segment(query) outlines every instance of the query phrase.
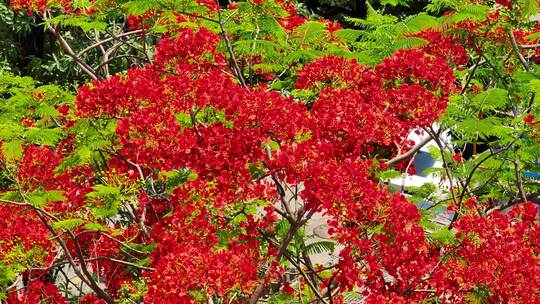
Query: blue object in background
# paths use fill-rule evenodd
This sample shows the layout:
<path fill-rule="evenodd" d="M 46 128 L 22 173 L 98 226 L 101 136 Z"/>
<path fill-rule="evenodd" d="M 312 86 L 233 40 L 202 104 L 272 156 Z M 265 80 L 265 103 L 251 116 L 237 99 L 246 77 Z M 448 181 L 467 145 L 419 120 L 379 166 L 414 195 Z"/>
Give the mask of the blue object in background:
<path fill-rule="evenodd" d="M 432 168 L 435 163 L 435 161 L 431 155 L 431 154 L 425 151 L 419 151 L 416 155 L 413 162 L 416 171 L 416 175 L 424 177 L 428 176 L 422 172 L 427 169 Z"/>
<path fill-rule="evenodd" d="M 523 171 L 523 173 L 524 177 L 534 179 L 540 179 L 540 173 L 536 172 L 527 171 Z"/>

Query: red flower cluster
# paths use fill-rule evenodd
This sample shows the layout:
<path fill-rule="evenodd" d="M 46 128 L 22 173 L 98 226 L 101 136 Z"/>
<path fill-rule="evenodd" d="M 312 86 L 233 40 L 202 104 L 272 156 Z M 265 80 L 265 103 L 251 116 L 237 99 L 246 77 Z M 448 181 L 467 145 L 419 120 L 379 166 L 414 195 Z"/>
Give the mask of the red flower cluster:
<path fill-rule="evenodd" d="M 455 39 L 450 36 L 443 33 L 444 32 L 428 29 L 414 35 L 413 36 L 427 40 L 430 43 L 420 48 L 424 52 L 444 59 L 449 64 L 455 66 L 462 66 L 467 64 L 469 60 L 469 57 L 464 46 L 459 43 L 459 40 Z"/>
<path fill-rule="evenodd" d="M 0 222 L 0 259 L 10 259 L 10 254 L 15 250 L 19 250 L 22 252 L 29 252 L 32 248 L 35 252 L 36 256 L 32 257 L 37 265 L 44 264 L 52 259 L 53 252 L 51 252 L 52 245 L 48 239 L 48 229 L 42 224 L 33 211 L 28 208 L 18 206 L 0 205 L 0 215 L 2 220 Z"/>
<path fill-rule="evenodd" d="M 57 286 L 50 282 L 46 282 L 41 278 L 34 278 L 30 278 L 31 281 L 28 285 L 25 290 L 21 290 L 17 292 L 13 293 L 8 296 L 7 303 L 14 304 L 41 303 L 67 303 L 67 300 L 59 293 Z"/>
<path fill-rule="evenodd" d="M 227 294 L 232 288 L 244 292 L 250 292 L 254 287 L 257 277 L 257 270 L 260 260 L 258 248 L 259 244 L 252 227 L 245 226 L 246 234 L 236 231 L 225 225 L 224 220 L 212 215 L 206 202 L 182 201 L 178 200 L 179 205 L 175 209 L 173 215 L 155 227 L 153 233 L 157 242 L 157 248 L 152 254 L 151 264 L 157 269 L 150 277 L 150 289 L 145 300 L 149 303 L 165 302 L 178 303 L 191 303 L 190 291 L 203 290 L 210 294 L 231 297 Z M 237 235 L 233 238 L 223 239 L 220 235 Z"/>
<path fill-rule="evenodd" d="M 85 195 L 91 191 L 91 184 L 92 170 L 88 167 L 78 167 L 72 170 L 58 174 L 54 171 L 60 165 L 63 155 L 55 152 L 45 146 L 38 147 L 32 145 L 27 147 L 25 151 L 19 167 L 17 176 L 19 180 L 25 188 L 24 190 L 32 191 L 37 189 L 42 190 L 57 190 L 62 191 L 67 200 L 55 202 L 48 207 L 57 212 L 72 212 L 76 211 L 86 203 Z"/>
<path fill-rule="evenodd" d="M 523 120 L 528 128 L 530 133 L 530 137 L 533 139 L 537 139 L 540 138 L 540 121 L 537 120 L 533 114 L 527 114 L 523 119 Z"/>
<path fill-rule="evenodd" d="M 266 208 L 265 222 L 249 217 L 237 226 L 228 225 L 223 215 L 226 209 L 258 199 L 273 201 L 276 194 L 267 182 L 255 180 L 251 168 L 256 167 L 265 174 L 273 172 L 292 185 L 303 183 L 305 188 L 301 194 L 306 208 L 325 212 L 334 218 L 332 226 L 341 242 L 350 246 L 361 256 L 372 260 L 369 271 L 351 272 L 344 252 L 339 272 L 343 288 L 364 284 L 374 295 L 383 290 L 382 269 L 403 280 L 392 292 L 403 291 L 423 274 L 434 261 L 424 256 L 427 246 L 412 247 L 424 241 L 422 229 L 417 226 L 418 211 L 401 196 L 391 196 L 383 189 L 378 189 L 370 172 L 371 162 L 360 159 L 399 142 L 414 128 L 431 124 L 442 112 L 453 85 L 453 73 L 444 61 L 414 50 L 399 52 L 373 69 L 341 58 L 323 58 L 305 66 L 299 74 L 297 88 L 319 90 L 311 109 L 264 87 L 243 89 L 224 71 L 224 56 L 216 51 L 219 38 L 206 30 L 183 29 L 176 38 L 164 38 L 157 48 L 155 64 L 129 70 L 127 74 L 81 87 L 77 96 L 75 113 L 79 118 L 117 120 L 114 140 L 115 152 L 108 156 L 109 172 L 100 172 L 106 176 L 123 176 L 135 181 L 140 174 L 154 178 L 161 173 L 189 168 L 198 178 L 177 189 L 166 205 L 161 199 L 151 198 L 145 193 L 138 196 L 141 205 L 148 209 L 145 224 L 152 228 L 150 238 L 156 242 L 156 249 L 152 252 L 150 266 L 157 270 L 151 274 L 147 301 L 153 302 L 166 298 L 171 301 L 187 301 L 193 296 L 189 291 L 200 290 L 224 296 L 232 287 L 248 293 L 256 286 L 258 265 L 268 257 L 259 255 L 259 229 L 273 231 L 272 223 L 276 218 L 271 207 Z M 63 156 L 71 154 L 70 144 L 65 144 L 61 155 L 45 147 L 28 147 L 19 169 L 19 178 L 28 188 L 63 189 L 69 198 L 64 207 L 59 203 L 51 204 L 56 212 L 83 208 L 90 183 L 78 176 L 87 169 L 81 167 L 60 175 L 53 173 Z M 90 246 L 82 248 L 89 258 L 102 255 L 121 260 L 120 245 L 99 233 L 88 233 L 80 237 Z M 96 266 L 107 281 L 107 288 L 113 295 L 132 273 L 125 266 L 105 261 Z M 142 244 L 147 242 L 140 232 L 124 229 L 122 238 Z M 357 236 L 381 224 L 387 232 L 369 240 Z M 280 147 L 270 159 L 263 147 L 271 141 Z M 415 270 L 401 269 L 398 265 L 416 265 Z M 162 218 L 168 208 L 173 216 Z M 373 282 L 365 285 L 364 274 Z M 401 237 L 389 239 L 399 231 Z M 402 248 L 412 246 L 406 254 Z"/>
<path fill-rule="evenodd" d="M 355 61 L 336 57 L 325 57 L 306 64 L 298 74 L 296 89 L 313 91 L 315 97 L 306 104 L 263 86 L 243 88 L 233 77 L 223 54 L 218 51 L 219 37 L 203 27 L 197 30 L 187 28 L 160 40 L 153 64 L 83 86 L 78 90 L 74 119 L 92 123 L 113 121 L 115 128 L 103 137 L 106 144 L 100 145 L 100 164 L 78 166 L 62 174 L 55 171 L 65 158 L 73 155 L 78 139 L 70 136 L 55 149 L 45 146 L 26 145 L 16 175 L 25 192 L 61 190 L 67 201 L 49 202 L 43 209 L 62 218 L 79 218 L 107 229 L 87 230 L 81 225 L 55 238 L 66 241 L 69 253 L 85 257 L 92 269 L 105 279 L 105 292 L 117 297 L 123 287 L 137 280 L 148 282 L 148 290 L 143 296 L 146 303 L 189 303 L 210 296 L 218 296 L 229 302 L 247 298 L 261 286 L 268 288 L 271 283 L 281 284 L 280 289 L 290 293 L 291 287 L 276 256 L 281 249 L 269 240 L 276 235 L 277 202 L 282 203 L 279 186 L 301 189 L 293 209 L 308 213 L 320 212 L 329 217 L 330 234 L 344 247 L 332 275 L 340 291 L 361 287 L 368 303 L 397 303 L 420 302 L 434 296 L 460 304 L 473 292 L 487 290 L 493 302 L 532 302 L 540 296 L 538 250 L 540 236 L 534 208 L 526 203 L 508 216 L 496 212 L 489 216 L 467 213 L 455 224 L 458 244 L 440 244 L 426 239 L 419 211 L 402 194 L 392 194 L 376 180 L 377 158 L 393 157 L 397 146 L 408 145 L 407 135 L 417 128 L 431 125 L 445 110 L 449 97 L 455 89 L 455 79 L 449 64 L 464 64 L 466 55 L 441 33 L 427 32 L 419 34 L 432 42 L 423 49 L 398 51 L 375 67 L 362 66 Z M 0 210 L 0 248 L 7 253 L 20 241 L 25 249 L 45 247 L 47 260 L 55 251 L 47 229 L 27 208 L 1 205 Z M 28 285 L 27 302 L 58 298 L 57 290 L 45 282 L 37 281 L 36 286 Z M 120 205 L 113 217 L 99 217 L 92 211 L 108 203 Z M 87 194 L 92 191 L 113 184 L 112 200 Z M 290 16 L 285 18 L 291 29 L 301 22 L 292 7 L 282 2 Z M 190 177 L 175 185 L 172 175 L 188 171 Z M 81 298 L 81 303 L 100 303 L 96 293 Z M 131 260 L 140 261 L 147 258 L 149 264 L 138 268 Z M 75 132 L 74 122 L 70 121 L 66 130 Z M 525 121 L 532 125 L 534 120 L 528 116 Z M 12 295 L 15 302 L 24 295 Z M 30 119 L 20 123 L 33 124 Z"/>
<path fill-rule="evenodd" d="M 434 275 L 434 283 L 439 285 L 437 289 L 441 296 L 445 296 L 450 300 L 456 303 L 465 303 L 468 295 L 475 292 L 479 293 L 488 291 L 488 302 L 493 303 L 537 303 L 540 298 L 540 266 L 538 254 L 540 247 L 540 228 L 537 221 L 538 217 L 538 208 L 531 202 L 517 206 L 508 216 L 497 211 L 488 216 L 478 216 L 477 211 L 473 209 L 459 220 L 455 226 L 458 232 L 457 237 L 462 239 L 459 245 L 447 249 L 448 255 L 453 256 Z"/>
<path fill-rule="evenodd" d="M 299 73 L 296 88 L 315 90 L 319 92 L 319 98 L 314 102 L 311 112 L 317 125 L 311 127 L 314 136 L 324 138 L 347 153 L 360 154 L 373 153 L 377 146 L 390 146 L 395 142 L 402 143 L 407 134 L 414 128 L 430 125 L 444 110 L 450 94 L 454 89 L 454 77 L 449 67 L 442 59 L 431 57 L 419 50 L 399 51 L 392 57 L 385 60 L 373 69 L 361 66 L 354 61 L 348 61 L 342 58 L 327 57 L 315 61 L 305 66 Z"/>

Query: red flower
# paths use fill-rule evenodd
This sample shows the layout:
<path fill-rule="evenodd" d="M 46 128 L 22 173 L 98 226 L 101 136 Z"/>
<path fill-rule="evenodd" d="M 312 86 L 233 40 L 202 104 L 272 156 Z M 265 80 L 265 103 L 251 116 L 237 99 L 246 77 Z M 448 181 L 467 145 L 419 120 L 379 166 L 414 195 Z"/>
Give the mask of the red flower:
<path fill-rule="evenodd" d="M 457 162 L 458 163 L 462 163 L 463 161 L 462 153 L 460 152 L 456 153 L 453 156 L 453 160 Z"/>

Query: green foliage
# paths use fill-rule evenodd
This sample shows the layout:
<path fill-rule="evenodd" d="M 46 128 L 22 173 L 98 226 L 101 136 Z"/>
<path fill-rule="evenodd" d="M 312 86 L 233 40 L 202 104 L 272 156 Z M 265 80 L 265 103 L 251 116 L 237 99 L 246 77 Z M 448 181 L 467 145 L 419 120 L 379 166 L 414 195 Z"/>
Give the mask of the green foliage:
<path fill-rule="evenodd" d="M 45 25 L 48 26 L 54 25 L 55 26 L 68 26 L 81 28 L 85 32 L 89 32 L 95 30 L 104 30 L 108 27 L 106 22 L 94 20 L 94 18 L 90 16 L 82 15 L 75 16 L 67 15 L 60 15 L 46 20 Z"/>
<path fill-rule="evenodd" d="M 481 285 L 473 289 L 469 294 L 468 293 L 467 300 L 471 302 L 469 303 L 476 304 L 485 304 L 489 303 L 489 297 L 491 294 L 491 290 L 486 286 Z"/>
<path fill-rule="evenodd" d="M 48 203 L 53 202 L 57 202 L 67 200 L 62 191 L 54 190 L 42 191 L 44 190 L 35 190 L 28 194 L 28 203 L 36 207 L 41 208 L 45 207 Z"/>
<path fill-rule="evenodd" d="M 309 255 L 321 254 L 324 253 L 333 252 L 335 248 L 336 243 L 332 241 L 317 241 L 306 245 L 304 251 Z"/>
<path fill-rule="evenodd" d="M 165 182 L 165 188 L 167 193 L 172 193 L 172 191 L 182 184 L 189 180 L 193 180 L 197 179 L 197 175 L 193 172 L 186 168 L 180 170 L 174 170 L 167 172 L 162 173 L 163 179 L 164 184 Z"/>
<path fill-rule="evenodd" d="M 429 238 L 434 241 L 442 245 L 446 245 L 453 244 L 457 242 L 455 235 L 455 231 L 447 229 L 448 228 L 444 227 L 430 233 Z"/>
<path fill-rule="evenodd" d="M 410 187 L 407 189 L 410 195 L 409 200 L 415 203 L 419 203 L 426 200 L 429 200 L 432 195 L 437 191 L 437 185 L 436 185 L 432 183 L 426 183 L 418 187 Z"/>
<path fill-rule="evenodd" d="M 75 135 L 74 150 L 69 156 L 63 158 L 61 163 L 56 171 L 59 173 L 63 172 L 77 166 L 91 164 L 98 164 L 103 162 L 105 155 L 100 151 L 108 149 L 115 137 L 116 125 L 117 121 L 114 119 L 99 120 L 87 119 L 79 119 L 76 124 L 76 125 L 70 128 L 70 134 Z"/>
<path fill-rule="evenodd" d="M 377 172 L 377 179 L 384 181 L 387 180 L 401 176 L 401 172 L 396 170 L 390 169 L 389 170 L 381 171 L 382 172 Z"/>
<path fill-rule="evenodd" d="M 408 29 L 407 32 L 411 34 L 417 33 L 427 29 L 431 29 L 435 28 L 435 29 L 439 27 L 439 22 L 437 18 L 433 16 L 429 15 L 425 13 L 420 14 L 416 15 L 410 17 L 405 20 L 405 23 Z"/>
<path fill-rule="evenodd" d="M 136 303 L 140 302 L 144 295 L 148 290 L 147 282 L 141 279 L 142 280 L 136 280 L 129 282 L 124 283 L 119 292 L 121 294 L 121 298 L 119 299 L 118 303 L 127 304 Z"/>
<path fill-rule="evenodd" d="M 60 113 L 54 106 L 69 105 L 73 103 L 74 96 L 67 91 L 56 85 L 50 85 L 38 86 L 38 83 L 28 77 L 24 77 L 16 76 L 8 72 L 0 70 L 0 140 L 4 142 L 1 150 L 9 161 L 15 160 L 20 158 L 26 144 L 48 145 L 53 146 L 63 138 L 62 126 L 58 122 Z M 22 124 L 22 120 L 30 120 L 33 124 L 29 126 Z"/>
<path fill-rule="evenodd" d="M 0 301 L 6 300 L 7 296 L 6 291 L 7 287 L 16 279 L 16 274 L 13 268 L 3 264 L 0 264 Z"/>
<path fill-rule="evenodd" d="M 68 219 L 57 221 L 52 223 L 52 225 L 55 229 L 66 230 L 73 230 L 80 226 L 84 223 L 84 220 L 77 218 L 71 218 L 73 219 Z"/>
<path fill-rule="evenodd" d="M 98 223 L 90 222 L 91 223 L 87 223 L 82 227 L 86 230 L 91 231 L 111 231 L 111 228 L 104 226 Z"/>
<path fill-rule="evenodd" d="M 400 19 L 392 15 L 385 14 L 381 11 L 376 10 L 368 4 L 367 14 L 366 18 L 348 18 L 347 21 L 360 28 L 359 36 L 355 41 L 347 40 L 350 43 L 353 53 L 346 56 L 357 59 L 361 62 L 372 65 L 376 64 L 399 49 L 418 48 L 428 43 L 425 39 L 409 36 L 428 28 L 438 28 L 442 26 L 440 18 L 437 18 L 424 13 L 407 17 Z"/>

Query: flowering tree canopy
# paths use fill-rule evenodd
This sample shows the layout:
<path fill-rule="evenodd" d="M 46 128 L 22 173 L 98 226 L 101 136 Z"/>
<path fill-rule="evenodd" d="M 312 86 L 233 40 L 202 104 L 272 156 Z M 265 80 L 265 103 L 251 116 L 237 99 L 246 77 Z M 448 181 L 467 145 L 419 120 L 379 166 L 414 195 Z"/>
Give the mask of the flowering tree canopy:
<path fill-rule="evenodd" d="M 70 1 L 12 0 L 9 7 L 18 14 L 37 15 L 84 78 L 75 91 L 55 84 L 44 84 L 3 70 L 0 74 L 0 300 L 9 303 L 253 303 L 345 303 L 352 295 L 367 303 L 540 303 L 540 229 L 535 202 L 540 190 L 532 176 L 539 171 L 539 118 L 538 29 L 534 16 L 539 10 L 537 1 L 432 1 L 422 14 L 399 18 L 370 7 L 366 19 L 350 18 L 341 23 L 302 13 L 300 4 L 284 0 L 250 0 L 246 2 L 182 1 Z M 431 153 L 445 164 L 436 170 L 443 183 L 395 192 L 386 185 L 390 177 L 410 174 L 414 156 L 425 142 L 415 145 L 408 135 L 424 131 L 439 147 Z M 310 224 L 323 217 L 328 240 L 314 239 Z M 75 50 L 68 36 L 81 33 L 90 40 Z M 447 143 L 438 136 L 445 130 L 453 131 L 454 143 Z M 474 156 L 461 156 L 468 145 L 475 148 Z M 383 7 L 406 3 L 402 1 L 380 1 Z M 450 219 L 444 224 L 436 224 L 435 217 L 445 215 Z M 426 209 L 419 206 L 428 200 L 432 204 Z M 476 148 L 480 143 L 488 147 L 483 152 Z M 335 257 L 320 260 L 324 253 Z"/>

